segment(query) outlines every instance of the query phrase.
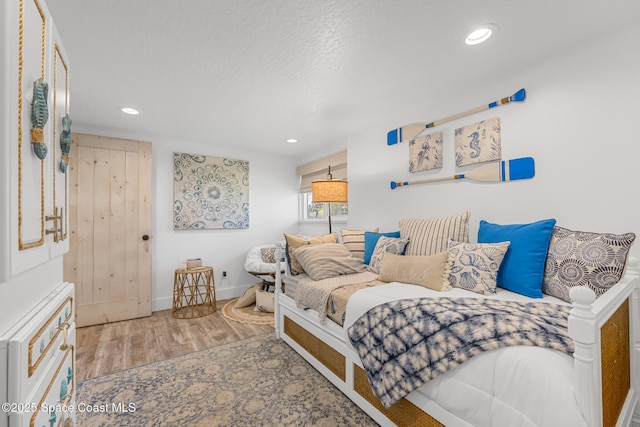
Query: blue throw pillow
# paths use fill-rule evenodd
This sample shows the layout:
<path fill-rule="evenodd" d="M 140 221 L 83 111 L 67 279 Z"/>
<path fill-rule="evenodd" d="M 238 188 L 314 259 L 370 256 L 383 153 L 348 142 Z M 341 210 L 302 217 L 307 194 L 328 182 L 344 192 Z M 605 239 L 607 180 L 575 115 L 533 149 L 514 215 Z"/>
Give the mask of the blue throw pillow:
<path fill-rule="evenodd" d="M 373 232 L 366 231 L 364 235 L 365 245 L 363 262 L 368 265 L 369 264 L 376 245 L 380 237 L 382 236 L 394 238 L 400 238 L 400 231 L 383 233 Z"/>
<path fill-rule="evenodd" d="M 542 284 L 546 259 L 550 240 L 556 221 L 555 219 L 547 219 L 528 224 L 520 224 L 502 225 L 494 224 L 481 220 L 478 233 L 478 243 L 497 243 L 507 241 L 511 242 L 497 276 L 497 286 L 533 298 L 542 298 Z"/>

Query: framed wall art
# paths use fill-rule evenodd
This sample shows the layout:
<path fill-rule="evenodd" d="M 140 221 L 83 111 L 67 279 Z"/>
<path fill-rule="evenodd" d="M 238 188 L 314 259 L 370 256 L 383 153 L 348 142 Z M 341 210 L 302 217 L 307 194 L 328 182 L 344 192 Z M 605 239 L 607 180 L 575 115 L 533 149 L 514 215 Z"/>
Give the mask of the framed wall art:
<path fill-rule="evenodd" d="M 245 229 L 249 227 L 249 162 L 244 160 L 183 153 L 174 153 L 174 229 Z"/>
<path fill-rule="evenodd" d="M 441 168 L 443 167 L 443 132 L 435 132 L 423 136 L 419 136 L 409 141 L 409 172 L 416 172 Z"/>
<path fill-rule="evenodd" d="M 501 148 L 500 121 L 499 117 L 496 117 L 455 129 L 455 146 L 456 166 L 460 167 L 480 163 L 492 161 L 501 159 Z"/>

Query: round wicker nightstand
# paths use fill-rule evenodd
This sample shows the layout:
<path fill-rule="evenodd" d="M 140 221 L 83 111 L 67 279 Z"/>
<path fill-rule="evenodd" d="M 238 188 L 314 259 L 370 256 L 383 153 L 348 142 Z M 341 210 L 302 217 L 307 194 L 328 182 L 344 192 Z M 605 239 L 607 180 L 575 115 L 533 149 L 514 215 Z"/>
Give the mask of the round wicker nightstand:
<path fill-rule="evenodd" d="M 172 316 L 178 318 L 187 319 L 201 317 L 215 312 L 217 308 L 216 304 L 215 287 L 212 267 L 201 267 L 189 269 L 179 269 L 175 270 L 174 279 L 174 286 Z"/>

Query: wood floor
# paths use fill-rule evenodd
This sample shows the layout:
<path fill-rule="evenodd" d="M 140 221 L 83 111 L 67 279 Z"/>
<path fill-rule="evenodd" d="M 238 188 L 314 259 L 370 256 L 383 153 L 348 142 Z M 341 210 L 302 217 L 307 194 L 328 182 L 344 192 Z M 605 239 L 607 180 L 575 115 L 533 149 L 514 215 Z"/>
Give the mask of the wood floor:
<path fill-rule="evenodd" d="M 274 331 L 273 326 L 244 324 L 228 320 L 221 313 L 221 309 L 227 301 L 217 301 L 218 310 L 214 313 L 197 319 L 176 319 L 171 316 L 171 310 L 156 311 L 149 317 L 81 328 L 77 329 L 76 344 L 76 379 L 79 381 L 201 350 L 268 332 Z"/>

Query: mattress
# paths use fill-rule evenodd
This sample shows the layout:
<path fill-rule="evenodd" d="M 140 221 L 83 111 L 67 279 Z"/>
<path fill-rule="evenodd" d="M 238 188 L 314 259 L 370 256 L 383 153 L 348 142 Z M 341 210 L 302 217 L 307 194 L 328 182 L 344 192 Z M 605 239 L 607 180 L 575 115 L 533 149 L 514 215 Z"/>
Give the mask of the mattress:
<path fill-rule="evenodd" d="M 372 282 L 358 283 L 345 285 L 333 290 L 329 295 L 327 303 L 327 318 L 341 326 L 343 325 L 346 313 L 347 302 L 353 293 L 364 288 L 381 285 L 385 283 L 377 280 Z M 304 274 L 293 276 L 285 276 L 283 279 L 285 294 L 297 302 L 296 293 L 301 282 L 310 281 L 309 275 Z"/>
<path fill-rule="evenodd" d="M 544 426 L 587 426 L 584 418 L 578 409 L 573 390 L 573 357 L 558 351 L 526 346 L 513 346 L 483 353 L 474 357 L 457 368 L 435 379 L 409 394 L 406 398 L 418 406 L 430 399 L 475 426 L 521 426 L 525 427 Z M 435 297 L 476 297 L 504 300 L 527 301 L 532 299 L 499 288 L 497 294 L 486 297 L 455 288 L 447 292 L 438 292 L 414 285 L 398 283 L 391 283 L 381 286 L 365 288 L 353 293 L 348 302 L 344 325 L 346 343 L 353 350 L 345 331 L 367 310 L 379 304 L 402 298 Z M 545 295 L 543 301 L 567 305 L 564 301 Z"/>

